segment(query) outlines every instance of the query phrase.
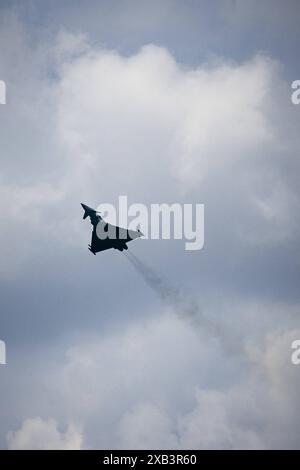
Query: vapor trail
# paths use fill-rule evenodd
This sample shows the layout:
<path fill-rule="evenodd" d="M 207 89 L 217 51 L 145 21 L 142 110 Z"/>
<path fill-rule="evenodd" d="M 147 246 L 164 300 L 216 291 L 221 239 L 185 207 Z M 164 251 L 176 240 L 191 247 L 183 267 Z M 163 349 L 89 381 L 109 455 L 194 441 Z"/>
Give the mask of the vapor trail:
<path fill-rule="evenodd" d="M 147 265 L 144 262 L 131 252 L 126 252 L 127 258 L 136 270 L 143 278 L 149 287 L 158 295 L 162 302 L 171 307 L 177 315 L 194 323 L 201 323 L 202 326 L 206 325 L 216 333 L 216 326 L 214 326 L 203 316 L 201 308 L 197 302 L 181 289 L 170 285 L 164 278 Z"/>
<path fill-rule="evenodd" d="M 127 258 L 139 274 L 141 274 L 144 280 L 151 289 L 153 289 L 164 302 L 172 304 L 172 305 L 178 301 L 179 294 L 179 290 L 167 284 L 165 280 L 152 269 L 139 259 L 137 256 L 130 252 L 126 252 Z"/>
<path fill-rule="evenodd" d="M 198 302 L 182 289 L 170 285 L 165 279 L 146 264 L 139 258 L 131 252 L 126 252 L 126 257 L 135 269 L 143 278 L 149 287 L 156 293 L 163 303 L 172 308 L 173 311 L 181 318 L 192 323 L 193 326 L 203 333 L 208 333 L 212 336 L 218 338 L 222 342 L 226 349 L 238 354 L 245 353 L 244 348 L 238 338 L 234 337 L 231 330 L 222 325 L 215 319 L 211 319 L 204 315 L 203 311 Z"/>

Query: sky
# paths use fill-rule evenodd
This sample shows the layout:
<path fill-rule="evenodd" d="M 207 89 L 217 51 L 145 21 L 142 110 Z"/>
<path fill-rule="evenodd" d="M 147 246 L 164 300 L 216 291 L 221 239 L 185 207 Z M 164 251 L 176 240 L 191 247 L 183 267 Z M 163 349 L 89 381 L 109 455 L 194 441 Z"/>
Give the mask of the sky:
<path fill-rule="evenodd" d="M 7 365 L 0 365 L 0 447 L 6 449 L 296 449 L 300 447 L 300 367 L 291 363 L 292 341 L 300 339 L 299 252 L 299 138 L 300 108 L 291 102 L 291 82 L 300 78 L 298 58 L 300 2 L 260 1 L 99 0 L 73 1 L 0 0 L 0 79 L 6 81 L 7 103 L 0 106 L 0 209 L 0 339 L 6 343 Z M 205 205 L 205 240 L 203 250 L 186 252 L 184 240 L 137 240 L 129 245 L 129 255 L 111 249 L 93 257 L 87 248 L 92 231 L 88 220 L 82 220 L 81 202 L 93 207 L 105 202 L 117 205 L 119 195 L 126 195 L 129 203 L 197 203 Z"/>

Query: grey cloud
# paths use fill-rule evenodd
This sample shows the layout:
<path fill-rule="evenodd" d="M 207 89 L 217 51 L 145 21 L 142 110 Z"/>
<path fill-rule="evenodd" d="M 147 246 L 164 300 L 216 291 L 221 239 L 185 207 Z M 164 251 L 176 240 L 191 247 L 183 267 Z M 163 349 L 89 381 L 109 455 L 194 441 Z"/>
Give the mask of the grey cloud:
<path fill-rule="evenodd" d="M 290 342 L 298 334 L 299 300 L 299 188 L 297 176 L 299 172 L 299 110 L 291 104 L 288 71 L 293 65 L 283 50 L 290 41 L 295 46 L 298 37 L 293 25 L 293 2 L 286 15 L 270 16 L 269 30 L 277 31 L 280 16 L 280 31 L 291 29 L 280 51 L 273 41 L 268 54 L 259 53 L 269 36 L 263 36 L 261 45 L 252 35 L 246 45 L 244 26 L 248 34 L 259 13 L 263 20 L 266 7 L 251 15 L 248 7 L 214 3 L 212 7 L 177 6 L 168 23 L 170 3 L 165 2 L 158 22 L 157 3 L 122 16 L 115 3 L 97 3 L 81 12 L 79 3 L 72 7 L 47 4 L 43 22 L 53 18 L 51 31 L 35 27 L 19 6 L 1 20 L 1 65 L 8 87 L 8 105 L 0 108 L 2 153 L 0 181 L 1 233 L 1 339 L 6 339 L 8 365 L 0 371 L 5 408 L 1 407 L 1 446 L 44 446 L 48 438 L 54 448 L 68 445 L 68 427 L 75 425 L 75 439 L 84 447 L 150 446 L 237 448 L 298 447 L 297 369 L 289 364 Z M 200 253 L 187 253 L 182 242 L 141 240 L 131 251 L 167 281 L 166 286 L 175 296 L 165 309 L 120 253 L 108 252 L 93 258 L 87 250 L 91 227 L 81 219 L 80 201 L 96 206 L 102 202 L 117 203 L 118 194 L 127 194 L 129 202 L 201 202 L 205 204 L 205 247 Z M 186 292 L 196 309 L 197 324 L 183 321 L 185 304 L 178 292 Z M 220 17 L 232 26 L 233 34 L 225 43 Z M 214 30 L 204 25 L 217 8 Z M 142 420 L 149 422 L 149 431 L 138 438 Z M 221 335 L 216 335 L 203 319 L 221 328 Z M 95 24 L 99 10 L 104 18 L 96 34 Z M 57 16 L 61 12 L 68 30 L 62 31 Z M 229 330 L 228 347 L 224 348 L 220 337 Z M 42 429 L 45 440 L 38 442 L 35 429 Z M 234 352 L 236 337 L 244 353 Z M 32 1 L 31 10 L 39 17 L 39 7 Z M 151 31 L 142 19 L 151 16 Z M 218 52 L 220 56 L 208 59 L 208 55 Z M 129 36 L 130 21 L 135 32 Z"/>

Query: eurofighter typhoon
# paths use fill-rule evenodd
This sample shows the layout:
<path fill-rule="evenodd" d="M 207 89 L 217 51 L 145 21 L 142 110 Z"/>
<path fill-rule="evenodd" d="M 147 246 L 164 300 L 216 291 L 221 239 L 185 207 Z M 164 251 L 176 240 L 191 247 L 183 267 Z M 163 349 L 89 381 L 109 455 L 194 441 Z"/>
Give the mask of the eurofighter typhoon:
<path fill-rule="evenodd" d="M 143 236 L 143 233 L 139 229 L 135 230 L 131 230 L 112 225 L 106 222 L 96 210 L 89 207 L 81 202 L 81 204 L 84 210 L 83 220 L 89 217 L 93 227 L 91 244 L 88 247 L 91 252 L 95 255 L 99 252 L 113 248 L 122 251 L 128 249 L 127 243 Z"/>

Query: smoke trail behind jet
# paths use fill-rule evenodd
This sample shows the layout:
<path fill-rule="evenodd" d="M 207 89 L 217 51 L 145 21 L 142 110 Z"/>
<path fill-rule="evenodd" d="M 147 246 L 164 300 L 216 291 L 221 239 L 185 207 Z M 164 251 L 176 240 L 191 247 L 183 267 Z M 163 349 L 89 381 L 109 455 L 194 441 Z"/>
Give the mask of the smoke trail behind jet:
<path fill-rule="evenodd" d="M 212 336 L 219 339 L 226 348 L 232 352 L 242 354 L 246 353 L 240 339 L 233 335 L 231 330 L 222 325 L 215 319 L 207 318 L 204 314 L 198 302 L 182 289 L 171 286 L 166 280 L 147 265 L 139 258 L 131 252 L 126 252 L 126 257 L 135 269 L 143 278 L 149 287 L 156 293 L 163 303 L 170 307 L 181 318 L 190 322 L 199 331 L 203 333 L 208 333 Z"/>
<path fill-rule="evenodd" d="M 201 323 L 202 326 L 206 325 L 206 327 L 210 328 L 212 333 L 217 334 L 217 326 L 208 321 L 202 314 L 202 310 L 198 303 L 185 292 L 183 290 L 170 285 L 166 280 L 131 252 L 126 252 L 127 258 L 136 270 L 143 278 L 149 287 L 157 294 L 164 304 L 172 308 L 175 313 L 179 316 L 194 323 Z"/>

